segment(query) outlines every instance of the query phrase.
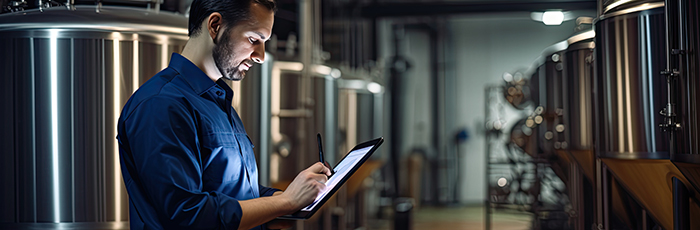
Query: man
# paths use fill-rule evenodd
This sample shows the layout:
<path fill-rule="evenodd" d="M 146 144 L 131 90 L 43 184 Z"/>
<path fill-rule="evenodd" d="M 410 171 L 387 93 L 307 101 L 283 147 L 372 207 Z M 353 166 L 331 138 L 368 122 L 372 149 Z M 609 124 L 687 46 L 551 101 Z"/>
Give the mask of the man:
<path fill-rule="evenodd" d="M 246 134 L 239 117 L 230 104 L 234 93 L 221 78 L 232 80 L 242 80 L 253 62 L 260 63 L 264 62 L 264 42 L 270 37 L 274 18 L 274 2 L 267 0 L 195 0 L 192 4 L 189 22 L 189 39 L 181 54 L 173 54 L 169 66 L 140 87 L 128 101 L 122 111 L 118 124 L 118 136 L 123 177 L 129 196 L 131 229 L 262 229 L 264 224 L 279 216 L 292 213 L 310 204 L 323 188 L 330 170 L 320 163 L 313 165 L 300 173 L 284 192 L 259 185 L 256 165 L 251 143 Z"/>

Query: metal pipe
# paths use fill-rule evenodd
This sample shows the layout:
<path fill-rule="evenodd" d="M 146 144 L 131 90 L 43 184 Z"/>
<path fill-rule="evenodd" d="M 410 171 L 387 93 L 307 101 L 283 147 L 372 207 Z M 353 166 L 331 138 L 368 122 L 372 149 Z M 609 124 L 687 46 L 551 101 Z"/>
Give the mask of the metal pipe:
<path fill-rule="evenodd" d="M 675 34 L 673 30 L 673 24 L 671 18 L 672 12 L 671 12 L 673 8 L 672 5 L 672 1 L 674 0 L 665 0 L 665 7 L 664 11 L 665 15 L 665 20 L 666 26 L 665 30 L 667 37 L 666 44 L 666 49 L 669 54 L 672 49 L 672 43 L 671 45 L 672 39 L 672 34 Z M 667 69 L 671 69 L 672 60 L 671 55 L 667 55 L 666 58 Z M 670 92 L 668 96 L 670 97 Z"/>
<path fill-rule="evenodd" d="M 440 45 L 438 51 L 440 52 L 438 62 L 440 66 L 438 71 L 442 76 L 442 89 L 440 89 L 442 98 L 439 100 L 442 102 L 440 110 L 442 114 L 440 117 L 442 121 L 442 130 L 443 140 L 445 140 L 446 150 L 451 152 L 455 158 L 453 163 L 456 175 L 455 180 L 455 201 L 459 202 L 461 199 L 459 195 L 463 193 L 462 188 L 461 177 L 462 175 L 460 171 L 464 167 L 460 167 L 460 162 L 459 145 L 454 138 L 455 128 L 447 124 L 456 124 L 455 118 L 457 113 L 454 105 L 458 104 L 458 100 L 456 96 L 455 82 L 456 82 L 455 74 L 453 74 L 454 68 L 451 61 L 454 60 L 453 47 L 453 43 L 450 39 L 452 36 L 450 28 L 449 20 L 444 20 L 440 25 L 439 39 Z"/>
<path fill-rule="evenodd" d="M 326 138 L 326 144 L 329 146 L 338 146 L 337 141 L 336 135 L 338 128 L 338 124 L 337 120 L 338 116 L 338 99 L 337 92 L 335 80 L 330 76 L 326 76 L 324 84 L 324 93 L 326 98 L 324 108 L 324 130 Z M 328 148 L 326 151 L 326 160 L 334 165 L 337 161 L 336 159 L 338 155 L 337 148 Z M 355 144 L 354 142 L 349 144 Z"/>
<path fill-rule="evenodd" d="M 610 222 L 611 190 L 611 183 L 614 183 L 611 180 L 612 175 L 609 174 L 608 168 L 605 164 L 601 162 L 602 166 L 603 188 L 603 208 L 604 212 L 603 227 L 604 230 L 610 229 Z"/>
<path fill-rule="evenodd" d="M 673 210 L 674 230 L 690 230 L 689 202 L 688 190 L 681 180 L 676 177 L 673 177 Z"/>
<path fill-rule="evenodd" d="M 300 62 L 306 67 L 312 66 L 313 38 L 313 0 L 303 0 L 299 2 L 299 26 L 300 30 L 299 43 L 300 43 L 299 50 Z M 310 93 L 311 87 L 311 68 L 304 68 L 301 72 L 297 89 L 298 94 L 296 100 L 297 102 L 296 109 L 307 109 L 307 98 L 311 97 Z M 296 151 L 303 152 L 309 152 L 310 149 L 306 142 L 307 131 L 309 131 L 309 119 L 301 117 L 297 119 L 298 123 L 295 140 L 296 139 L 300 144 Z M 297 171 L 302 170 L 308 165 L 304 154 L 300 154 L 296 167 Z"/>
<path fill-rule="evenodd" d="M 487 130 L 486 135 L 486 156 L 484 161 L 485 169 L 484 179 L 485 183 L 485 191 L 484 208 L 484 230 L 491 230 L 491 207 L 489 189 L 489 179 L 488 175 L 490 174 L 489 166 L 490 159 L 489 155 L 491 152 L 491 146 L 489 140 L 489 136 L 490 134 Z M 485 118 L 488 119 L 490 110 L 488 103 L 485 103 L 484 112 L 485 110 Z M 485 100 L 488 100 L 489 96 L 489 88 L 486 88 L 484 96 Z"/>
<path fill-rule="evenodd" d="M 440 86 L 444 79 L 440 72 L 438 58 L 439 58 L 438 49 L 439 45 L 438 36 L 439 31 L 430 27 L 427 31 L 429 38 L 429 52 L 430 60 L 431 78 L 436 80 L 429 83 L 430 92 L 432 101 L 430 110 L 432 111 L 432 131 L 433 135 L 432 139 L 433 147 L 438 150 L 438 162 L 444 163 L 445 167 L 440 167 L 440 172 L 439 172 L 441 184 L 438 191 L 438 202 L 445 203 L 450 203 L 454 201 L 453 186 L 454 185 L 451 171 L 453 160 L 451 160 L 450 153 L 445 151 L 443 142 L 441 142 L 442 126 L 440 122 L 442 120 L 440 102 L 439 98 L 441 93 L 445 91 Z"/>
<path fill-rule="evenodd" d="M 262 64 L 261 70 L 260 97 L 260 110 L 259 124 L 260 126 L 258 138 L 259 138 L 260 149 L 259 156 L 260 154 L 259 184 L 270 186 L 270 154 L 273 152 L 270 150 L 271 142 L 271 127 L 270 129 L 271 115 L 270 111 L 271 105 L 271 83 L 273 56 L 266 52 L 267 61 Z"/>
<path fill-rule="evenodd" d="M 390 157 L 392 172 L 393 186 L 394 190 L 392 195 L 393 199 L 398 198 L 399 180 L 398 171 L 399 173 L 399 166 L 401 146 L 401 139 L 402 131 L 401 124 L 402 120 L 401 91 L 402 79 L 409 66 L 409 62 L 402 56 L 401 45 L 403 44 L 404 36 L 404 29 L 402 25 L 394 25 L 392 30 L 394 39 L 394 56 L 391 61 L 390 66 L 390 76 L 389 83 L 391 124 L 390 127 L 390 135 L 392 139 L 390 143 Z"/>
<path fill-rule="evenodd" d="M 685 10 L 688 6 L 688 1 L 686 0 L 678 0 L 678 8 L 677 6 L 678 12 L 677 11 L 678 21 L 678 49 L 682 52 L 688 48 L 686 48 L 687 28 L 686 12 Z M 679 64 L 681 63 L 681 59 L 679 57 Z"/>
<path fill-rule="evenodd" d="M 597 211 L 594 229 L 599 230 L 608 229 L 609 209 L 609 183 L 607 171 L 607 167 L 599 157 L 596 161 L 596 182 L 597 186 L 596 195 L 596 209 Z"/>
<path fill-rule="evenodd" d="M 667 88 L 667 104 L 663 115 L 666 117 L 665 121 L 662 125 L 669 133 L 669 138 L 670 142 L 669 149 L 670 154 L 674 154 L 676 149 L 675 144 L 675 134 L 674 129 L 676 125 L 675 118 L 675 101 L 673 97 L 673 88 L 674 80 L 678 75 L 677 67 L 678 62 L 674 58 L 677 56 L 673 54 L 678 46 L 678 37 L 677 39 L 678 32 L 676 27 L 677 23 L 672 19 L 676 18 L 676 14 L 675 10 L 677 1 L 671 0 L 665 0 L 665 7 L 664 11 L 666 28 L 666 50 L 667 54 L 666 59 L 666 70 L 661 73 L 666 76 Z"/>

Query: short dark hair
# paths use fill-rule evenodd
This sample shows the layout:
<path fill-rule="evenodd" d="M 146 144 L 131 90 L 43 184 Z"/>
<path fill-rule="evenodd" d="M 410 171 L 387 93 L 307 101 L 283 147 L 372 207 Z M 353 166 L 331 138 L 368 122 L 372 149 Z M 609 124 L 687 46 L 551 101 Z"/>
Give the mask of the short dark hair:
<path fill-rule="evenodd" d="M 193 0 L 190 9 L 189 18 L 188 37 L 196 36 L 201 30 L 202 22 L 213 13 L 216 12 L 221 13 L 224 26 L 230 26 L 235 25 L 239 22 L 248 19 L 250 16 L 250 9 L 251 3 L 256 3 L 261 5 L 274 12 L 276 11 L 276 5 L 274 0 Z"/>

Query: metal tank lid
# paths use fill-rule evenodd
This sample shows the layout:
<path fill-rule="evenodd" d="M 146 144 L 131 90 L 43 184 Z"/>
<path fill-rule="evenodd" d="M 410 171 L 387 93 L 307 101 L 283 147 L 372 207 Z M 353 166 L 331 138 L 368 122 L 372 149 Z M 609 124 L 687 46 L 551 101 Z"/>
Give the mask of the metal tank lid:
<path fill-rule="evenodd" d="M 571 46 L 578 43 L 586 42 L 590 42 L 590 48 L 594 48 L 594 44 L 592 40 L 595 38 L 595 31 L 591 28 L 589 28 L 584 30 L 578 31 L 568 38 L 564 40 L 554 44 L 546 48 L 542 51 L 541 55 L 536 58 L 532 66 L 525 72 L 528 73 L 534 73 L 537 68 L 546 62 L 547 58 L 557 53 L 565 51 Z"/>
<path fill-rule="evenodd" d="M 599 0 L 598 18 L 594 22 L 610 17 L 632 13 L 647 10 L 658 8 L 664 6 L 664 1 L 656 0 Z"/>
<path fill-rule="evenodd" d="M 590 48 L 594 48 L 593 40 L 595 37 L 595 31 L 592 29 L 588 29 L 586 30 L 580 31 L 576 33 L 570 37 L 566 40 L 568 44 L 569 47 L 575 45 L 573 44 L 589 42 L 592 47 L 588 47 Z"/>
<path fill-rule="evenodd" d="M 80 31 L 137 32 L 144 32 L 180 36 L 187 36 L 188 19 L 184 15 L 161 11 L 159 12 L 133 7 L 105 6 L 77 5 L 72 10 L 65 7 L 56 7 L 41 9 L 35 9 L 10 13 L 0 14 L 0 32 L 5 31 L 30 30 L 43 30 L 54 29 Z"/>
<path fill-rule="evenodd" d="M 568 48 L 569 44 L 567 40 L 563 40 L 563 41 L 558 42 L 546 48 L 542 51 L 541 55 L 536 58 L 533 64 L 526 72 L 527 73 L 532 73 L 536 72 L 535 70 L 540 66 L 546 63 L 547 58 L 559 52 L 565 51 Z"/>
<path fill-rule="evenodd" d="M 566 40 L 569 46 L 582 42 L 591 42 L 595 37 L 595 32 L 592 27 L 594 18 L 590 17 L 580 17 L 575 20 L 577 25 L 575 29 L 575 33 Z"/>

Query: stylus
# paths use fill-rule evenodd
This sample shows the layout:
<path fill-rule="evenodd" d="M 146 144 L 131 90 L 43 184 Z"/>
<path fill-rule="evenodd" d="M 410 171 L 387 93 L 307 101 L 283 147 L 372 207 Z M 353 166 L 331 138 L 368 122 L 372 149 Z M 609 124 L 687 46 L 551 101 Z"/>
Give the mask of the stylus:
<path fill-rule="evenodd" d="M 328 167 L 330 167 L 329 168 L 331 172 L 331 177 L 334 173 L 329 163 L 326 162 L 324 158 L 322 142 L 321 134 L 319 133 L 317 133 L 317 138 L 319 153 L 319 158 L 320 162 Z"/>

